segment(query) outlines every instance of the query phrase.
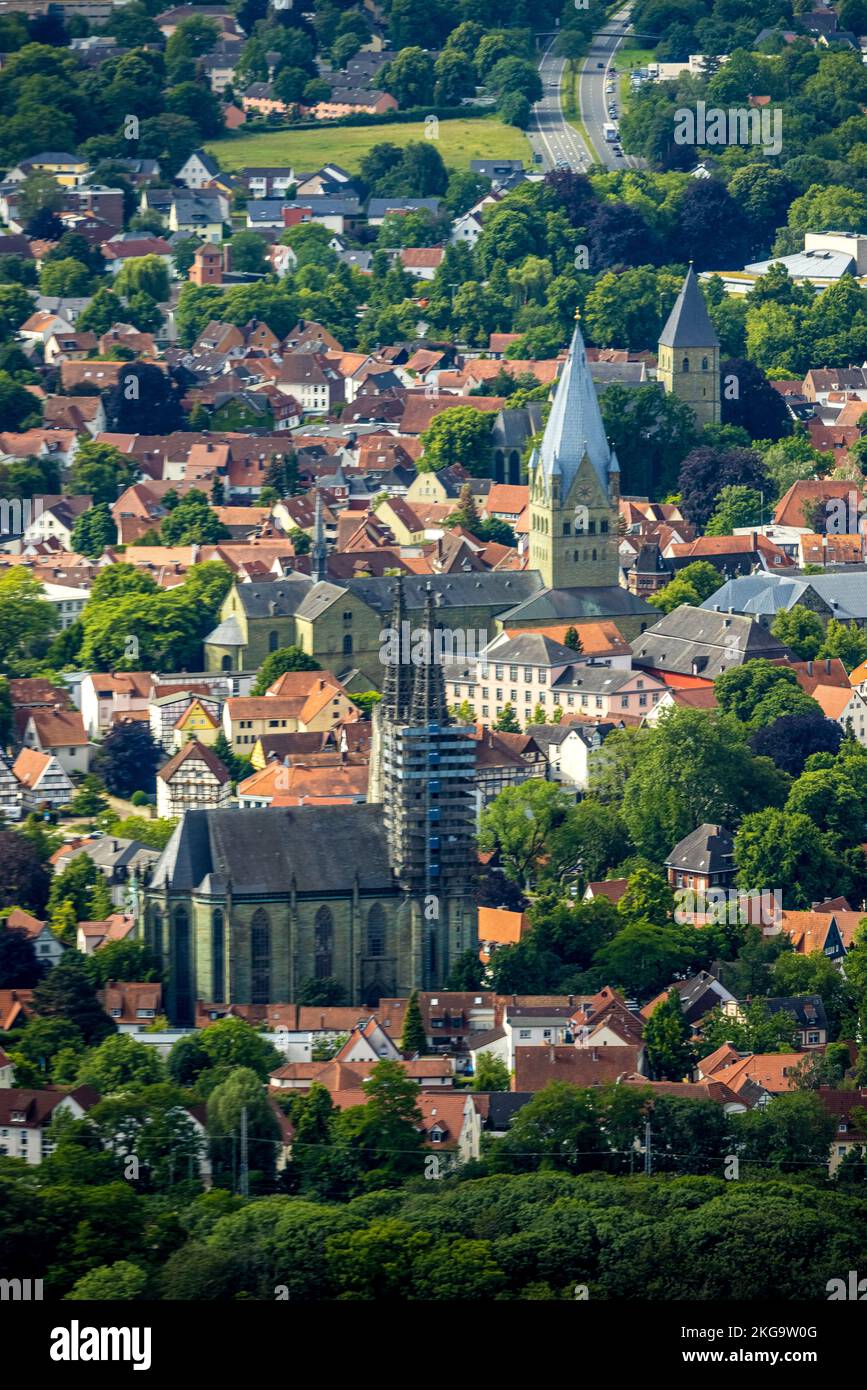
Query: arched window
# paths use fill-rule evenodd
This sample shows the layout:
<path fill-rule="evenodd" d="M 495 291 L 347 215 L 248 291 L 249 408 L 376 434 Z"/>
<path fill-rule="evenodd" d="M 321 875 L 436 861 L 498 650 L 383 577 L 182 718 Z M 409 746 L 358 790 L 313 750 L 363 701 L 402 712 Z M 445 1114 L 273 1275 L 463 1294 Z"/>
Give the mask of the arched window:
<path fill-rule="evenodd" d="M 273 652 L 279 649 L 279 635 L 276 631 L 272 630 L 269 634 L 268 640 L 269 652 Z"/>
<path fill-rule="evenodd" d="M 271 927 L 267 913 L 261 908 L 254 913 L 251 924 L 251 1003 L 258 1004 L 270 1002 L 271 950 Z"/>
<path fill-rule="evenodd" d="M 509 474 L 508 481 L 510 485 L 520 485 L 520 470 L 521 466 L 520 453 L 516 450 L 512 450 L 509 457 Z"/>
<path fill-rule="evenodd" d="M 232 659 L 230 655 L 224 655 L 221 660 L 221 669 L 224 671 L 228 671 L 232 670 Z"/>
<path fill-rule="evenodd" d="M 385 933 L 386 925 L 384 911 L 380 903 L 374 903 L 369 910 L 367 921 L 367 954 L 371 957 L 380 957 L 384 955 L 385 949 Z"/>
<path fill-rule="evenodd" d="M 163 949 L 163 923 L 162 914 L 159 908 L 154 908 L 150 915 L 146 943 L 159 965 L 162 965 Z"/>
<path fill-rule="evenodd" d="M 212 915 L 212 981 L 211 998 L 212 1002 L 219 1003 L 225 1002 L 225 960 L 224 919 L 223 912 L 219 909 L 215 909 Z"/>
<path fill-rule="evenodd" d="M 686 355 L 682 361 L 682 370 L 684 373 L 688 373 L 690 369 L 689 359 Z"/>
<path fill-rule="evenodd" d="M 314 924 L 314 973 L 316 979 L 332 976 L 333 946 L 333 922 L 331 911 L 324 905 L 317 911 Z"/>
<path fill-rule="evenodd" d="M 344 656 L 351 655 L 353 651 L 353 639 L 351 634 L 347 634 L 343 636 L 342 651 Z"/>
<path fill-rule="evenodd" d="M 702 370 L 707 371 L 709 367 L 709 361 L 707 356 L 702 357 Z"/>
<path fill-rule="evenodd" d="M 174 970 L 175 1022 L 183 1026 L 190 1026 L 194 1019 L 192 992 L 191 946 L 189 918 L 186 909 L 181 906 L 174 911 Z"/>
<path fill-rule="evenodd" d="M 500 449 L 496 449 L 494 456 L 494 477 L 497 482 L 505 482 L 504 471 L 504 452 Z"/>

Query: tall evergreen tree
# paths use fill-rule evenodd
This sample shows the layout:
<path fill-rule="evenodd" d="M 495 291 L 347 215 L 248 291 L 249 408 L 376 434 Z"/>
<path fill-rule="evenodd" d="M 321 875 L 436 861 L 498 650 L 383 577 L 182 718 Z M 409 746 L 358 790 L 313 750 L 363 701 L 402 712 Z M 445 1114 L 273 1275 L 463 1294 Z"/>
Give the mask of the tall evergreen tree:
<path fill-rule="evenodd" d="M 583 652 L 583 644 L 577 630 L 574 626 L 570 626 L 567 630 L 564 637 L 564 645 L 578 653 Z"/>
<path fill-rule="evenodd" d="M 115 1025 L 102 1008 L 95 994 L 87 960 L 78 951 L 68 950 L 34 991 L 33 1008 L 41 1018 L 62 1018 L 78 1027 L 88 1046 L 96 1044 L 115 1031 Z"/>
<path fill-rule="evenodd" d="M 427 1048 L 427 1041 L 418 996 L 418 991 L 414 990 L 411 995 L 407 1007 L 401 1036 L 400 1047 L 402 1052 L 421 1056 L 425 1055 Z"/>

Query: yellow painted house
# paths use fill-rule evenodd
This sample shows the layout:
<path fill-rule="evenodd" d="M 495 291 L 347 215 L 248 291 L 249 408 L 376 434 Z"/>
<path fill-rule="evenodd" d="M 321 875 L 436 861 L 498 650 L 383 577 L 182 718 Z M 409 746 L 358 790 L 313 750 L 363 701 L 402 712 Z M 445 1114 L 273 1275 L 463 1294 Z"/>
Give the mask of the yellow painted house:
<path fill-rule="evenodd" d="M 375 515 L 392 533 L 397 544 L 404 546 L 420 544 L 425 538 L 425 525 L 404 498 L 390 497 L 381 502 L 375 509 Z"/>
<path fill-rule="evenodd" d="M 82 184 L 90 172 L 90 167 L 87 161 L 81 157 L 64 152 L 46 151 L 30 157 L 19 166 L 28 174 L 37 173 L 51 175 L 62 187 L 73 188 Z"/>
<path fill-rule="evenodd" d="M 194 741 L 207 746 L 213 746 L 220 732 L 220 722 L 204 706 L 199 700 L 193 700 L 181 716 L 174 727 L 173 739 L 175 751 L 179 751 L 187 742 Z"/>

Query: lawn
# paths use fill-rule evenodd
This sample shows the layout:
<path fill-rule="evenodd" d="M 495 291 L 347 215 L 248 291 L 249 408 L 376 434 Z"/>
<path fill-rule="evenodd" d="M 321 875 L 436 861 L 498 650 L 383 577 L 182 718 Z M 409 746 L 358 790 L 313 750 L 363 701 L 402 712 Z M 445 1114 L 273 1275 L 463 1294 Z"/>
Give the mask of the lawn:
<path fill-rule="evenodd" d="M 401 145 L 426 138 L 424 122 L 412 122 L 297 130 L 273 130 L 227 138 L 209 143 L 205 148 L 219 159 L 222 168 L 227 171 L 246 166 L 291 166 L 303 172 L 313 171 L 327 162 L 336 162 L 351 172 L 357 171 L 363 157 L 373 144 L 385 142 Z M 437 144 L 445 164 L 453 168 L 466 169 L 470 158 L 523 158 L 529 165 L 531 158 L 529 143 L 523 132 L 492 117 L 439 121 Z"/>
<path fill-rule="evenodd" d="M 619 76 L 618 85 L 621 105 L 625 110 L 631 93 L 629 75 L 632 69 L 645 66 L 655 59 L 655 49 L 642 47 L 634 40 L 628 40 L 617 52 L 616 59 Z"/>

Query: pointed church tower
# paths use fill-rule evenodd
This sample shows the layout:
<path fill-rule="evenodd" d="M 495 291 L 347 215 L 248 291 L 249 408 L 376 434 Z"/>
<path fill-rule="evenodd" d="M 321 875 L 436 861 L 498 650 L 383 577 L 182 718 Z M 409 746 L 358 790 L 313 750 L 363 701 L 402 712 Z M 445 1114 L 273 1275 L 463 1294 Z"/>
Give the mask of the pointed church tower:
<path fill-rule="evenodd" d="M 318 487 L 316 489 L 314 531 L 311 553 L 311 575 L 315 582 L 324 582 L 327 577 L 327 544 L 325 536 L 321 493 Z"/>
<path fill-rule="evenodd" d="M 549 588 L 594 588 L 618 586 L 619 576 L 617 524 L 619 492 L 619 465 L 607 439 L 580 329 L 577 322 L 568 355 L 558 382 L 551 412 L 540 447 L 533 452 L 527 469 L 530 493 L 530 543 L 529 568 L 539 570 Z"/>
<path fill-rule="evenodd" d="M 658 378 L 667 393 L 674 394 L 693 409 L 700 426 L 720 422 L 720 344 L 691 262 L 685 280 L 660 337 L 658 347 Z"/>

